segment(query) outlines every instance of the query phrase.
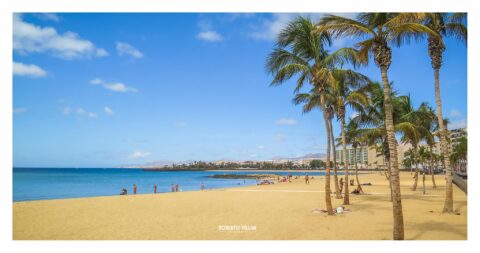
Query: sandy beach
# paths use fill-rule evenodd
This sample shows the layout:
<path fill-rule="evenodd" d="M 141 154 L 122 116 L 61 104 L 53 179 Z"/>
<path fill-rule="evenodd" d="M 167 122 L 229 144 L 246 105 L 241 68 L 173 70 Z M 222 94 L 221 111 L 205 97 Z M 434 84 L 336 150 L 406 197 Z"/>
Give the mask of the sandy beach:
<path fill-rule="evenodd" d="M 334 217 L 312 211 L 317 208 L 325 208 L 324 199 L 324 177 L 316 177 L 307 186 L 302 177 L 289 183 L 188 192 L 102 197 L 22 202 L 13 203 L 13 240 L 59 239 L 228 239 L 247 239 L 334 240 L 363 239 L 392 240 L 392 206 L 390 201 L 388 182 L 385 177 L 378 173 L 360 174 L 361 183 L 371 182 L 373 186 L 363 186 L 366 195 L 351 195 L 350 211 Z M 443 176 L 436 176 L 437 189 L 433 190 L 429 175 L 426 181 L 426 195 L 422 194 L 421 176 L 417 192 L 410 189 L 413 182 L 412 176 L 407 171 L 401 174 L 402 195 L 406 240 L 467 240 L 467 196 L 454 185 L 454 204 L 457 214 L 442 214 L 445 181 Z M 331 198 L 335 207 L 341 205 L 343 201 Z"/>

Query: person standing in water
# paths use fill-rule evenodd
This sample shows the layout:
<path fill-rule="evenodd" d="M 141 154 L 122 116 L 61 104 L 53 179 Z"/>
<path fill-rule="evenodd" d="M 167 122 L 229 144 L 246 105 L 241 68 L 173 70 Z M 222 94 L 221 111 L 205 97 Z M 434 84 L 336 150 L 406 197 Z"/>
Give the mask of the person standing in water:
<path fill-rule="evenodd" d="M 135 183 L 133 186 L 133 193 L 136 194 L 137 192 L 137 187 Z"/>
<path fill-rule="evenodd" d="M 158 193 L 157 192 L 157 186 L 158 185 L 154 184 L 154 194 Z"/>

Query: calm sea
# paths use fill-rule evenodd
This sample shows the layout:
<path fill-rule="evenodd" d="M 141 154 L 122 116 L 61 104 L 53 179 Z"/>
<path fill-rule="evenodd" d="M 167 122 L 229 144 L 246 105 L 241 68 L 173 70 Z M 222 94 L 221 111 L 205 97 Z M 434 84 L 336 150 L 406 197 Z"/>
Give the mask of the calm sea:
<path fill-rule="evenodd" d="M 167 192 L 171 191 L 171 184 L 179 184 L 182 191 L 192 191 L 199 190 L 202 183 L 204 184 L 206 189 L 223 188 L 255 184 L 256 180 L 230 179 L 219 179 L 209 178 L 206 176 L 217 174 L 253 174 L 257 172 L 249 172 L 239 171 L 234 172 L 206 171 L 150 172 L 137 169 L 98 169 L 50 168 L 13 168 L 13 202 L 34 200 L 71 198 L 118 195 L 122 188 L 127 188 L 129 195 L 133 190 L 133 184 L 137 184 L 137 194 L 149 193 L 153 193 L 153 185 L 157 184 L 157 192 Z M 258 172 L 259 173 L 264 173 L 282 175 L 287 175 L 289 172 Z M 306 173 L 300 172 L 292 172 L 292 175 L 303 175 Z M 325 175 L 321 172 L 309 173 L 309 175 Z"/>

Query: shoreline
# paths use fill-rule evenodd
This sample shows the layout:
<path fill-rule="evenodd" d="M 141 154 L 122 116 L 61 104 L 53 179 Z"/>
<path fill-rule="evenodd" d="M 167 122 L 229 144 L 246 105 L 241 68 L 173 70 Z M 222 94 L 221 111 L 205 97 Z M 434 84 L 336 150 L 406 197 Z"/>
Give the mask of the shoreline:
<path fill-rule="evenodd" d="M 41 201 L 64 200 L 87 199 L 92 198 L 111 197 L 122 196 L 118 194 L 114 194 L 112 195 L 105 195 L 87 196 L 81 197 L 59 198 L 36 199 L 28 200 L 19 200 L 15 201 L 12 197 L 12 203 L 29 202 Z M 320 172 L 324 172 L 324 170 L 244 170 L 244 172 L 255 172 L 261 174 L 264 172 L 264 174 L 278 172 L 283 172 L 281 173 L 290 172 L 294 173 L 313 172 L 317 173 Z M 228 187 L 210 188 L 206 187 L 205 191 L 240 188 L 243 187 L 255 186 L 256 184 L 242 184 L 238 185 L 235 185 Z M 240 170 L 204 170 L 209 172 L 237 172 Z M 371 171 L 358 171 L 358 175 L 365 174 L 371 174 Z M 154 193 L 139 193 L 137 194 L 127 194 L 130 195 L 155 195 Z M 159 191 L 156 195 L 171 193 L 175 192 L 167 191 L 161 192 Z M 181 192 L 194 192 L 201 191 L 201 188 L 196 190 L 186 190 Z M 355 176 L 355 172 L 349 171 L 349 176 Z M 339 171 L 338 174 L 339 176 L 343 176 L 345 172 Z M 229 178 L 217 178 L 209 177 L 215 179 L 231 179 Z M 326 175 L 318 175 L 323 178 Z M 256 180 L 254 179 L 244 179 L 247 180 Z M 333 175 L 333 172 L 330 174 Z"/>
<path fill-rule="evenodd" d="M 107 195 L 85 196 L 78 197 L 60 198 L 34 199 L 30 200 L 22 200 L 16 201 L 12 199 L 12 203 L 27 202 L 41 201 L 62 200 L 79 199 L 90 198 L 109 197 L 122 196 L 118 194 L 114 194 L 112 195 Z M 255 172 L 259 174 L 259 175 L 263 174 L 268 175 L 267 173 L 278 172 L 283 172 L 281 173 L 288 172 L 298 173 L 309 172 L 325 172 L 320 170 L 307 170 L 309 171 L 301 170 L 260 170 L 262 171 L 256 170 L 246 170 L 243 172 Z M 211 190 L 215 190 L 246 187 L 253 186 L 256 184 L 243 184 L 239 185 L 234 185 L 229 187 L 209 188 L 207 186 L 206 191 Z M 207 172 L 238 172 L 238 170 L 207 170 Z M 137 194 L 127 194 L 130 195 L 150 195 L 148 194 L 156 195 L 153 193 L 139 193 Z M 192 192 L 201 191 L 201 188 L 196 190 L 186 190 L 181 192 Z M 168 191 L 161 192 L 159 191 L 157 195 L 169 193 L 173 193 L 174 192 Z M 229 179 L 236 180 L 233 178 L 218 178 L 206 176 L 213 179 Z M 362 174 L 368 174 L 372 172 L 364 171 L 363 172 L 359 171 L 359 175 Z M 354 172 L 349 171 L 349 176 L 354 176 Z M 343 176 L 344 174 L 341 170 L 338 174 L 339 176 Z M 254 180 L 256 179 L 251 179 L 245 178 L 245 180 Z M 326 175 L 319 175 L 320 177 L 324 177 Z M 333 175 L 333 172 L 330 174 Z"/>

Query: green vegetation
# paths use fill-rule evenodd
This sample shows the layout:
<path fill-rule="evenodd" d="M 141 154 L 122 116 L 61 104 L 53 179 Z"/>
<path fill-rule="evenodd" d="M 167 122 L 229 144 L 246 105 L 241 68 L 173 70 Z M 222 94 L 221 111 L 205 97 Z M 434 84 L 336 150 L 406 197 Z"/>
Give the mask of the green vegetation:
<path fill-rule="evenodd" d="M 296 79 L 294 103 L 303 105 L 303 114 L 317 108 L 323 115 L 327 143 L 326 154 L 325 203 L 328 215 L 333 215 L 330 192 L 331 149 L 335 150 L 336 145 L 342 145 L 345 174 L 345 182 L 349 182 L 348 177 L 349 164 L 346 155 L 346 144 L 352 145 L 355 154 L 357 147 L 364 145 L 374 145 L 383 156 L 388 167 L 387 178 L 390 184 L 393 215 L 393 239 L 404 240 L 404 227 L 399 174 L 399 166 L 396 135 L 401 135 L 400 142 L 412 144 L 412 149 L 407 155 L 403 163 L 406 167 L 415 168 L 414 190 L 418 184 L 418 164 L 430 163 L 430 171 L 434 180 L 432 167 L 438 159 L 445 165 L 447 186 L 444 212 L 453 212 L 450 159 L 466 159 L 466 140 L 459 144 L 457 152 L 451 157 L 448 153 L 446 138 L 447 132 L 441 109 L 439 81 L 439 72 L 445 47 L 442 37 L 453 36 L 465 42 L 467 37 L 466 14 L 462 13 L 451 14 L 441 13 L 360 13 L 355 20 L 334 15 L 326 15 L 316 25 L 308 18 L 300 17 L 286 25 L 277 37 L 276 46 L 267 58 L 266 68 L 274 76 L 271 85 L 279 85 L 290 79 Z M 392 45 L 399 47 L 413 40 L 418 41 L 428 37 L 428 46 L 434 72 L 437 112 L 424 102 L 417 108 L 413 107 L 410 96 L 399 96 L 394 91 L 388 77 L 388 70 L 392 62 Z M 368 64 L 372 58 L 381 75 L 381 83 L 373 82 L 367 77 L 355 71 L 359 66 Z M 346 38 L 358 41 L 353 48 L 343 48 L 331 53 L 324 49 L 336 38 Z M 340 137 L 335 145 L 332 122 L 335 115 L 340 122 Z M 336 197 L 338 197 L 337 163 L 333 152 L 334 182 Z M 437 157 L 432 152 L 436 137 L 440 140 L 442 151 Z M 345 106 L 350 107 L 357 115 L 345 123 Z M 344 204 L 349 204 L 348 184 L 345 184 Z M 309 93 L 301 93 L 304 84 L 310 84 Z M 421 143 L 426 143 L 426 147 L 419 147 Z M 354 166 L 357 172 L 357 161 Z M 357 184 L 360 185 L 357 175 Z"/>

